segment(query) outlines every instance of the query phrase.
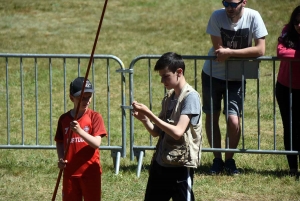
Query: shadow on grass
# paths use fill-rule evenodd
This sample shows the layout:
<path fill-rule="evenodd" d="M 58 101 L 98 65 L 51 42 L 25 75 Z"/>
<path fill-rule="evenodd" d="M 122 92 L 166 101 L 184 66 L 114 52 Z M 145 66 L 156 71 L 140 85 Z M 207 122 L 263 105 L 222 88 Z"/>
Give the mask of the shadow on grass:
<path fill-rule="evenodd" d="M 136 164 L 130 164 L 132 165 L 120 166 L 120 171 L 129 172 L 137 172 L 137 169 L 138 165 Z M 142 168 L 141 171 L 148 171 L 150 167 L 150 164 L 144 164 L 143 166 L 142 164 Z"/>
<path fill-rule="evenodd" d="M 264 176 L 270 176 L 274 177 L 281 178 L 289 176 L 294 177 L 296 181 L 299 181 L 300 172 L 296 175 L 290 175 L 288 171 L 282 170 L 260 170 L 252 168 L 238 168 L 238 169 L 242 175 L 255 175 L 253 174 Z M 209 172 L 211 165 L 212 164 L 203 164 L 195 170 L 195 174 L 208 175 L 210 175 Z M 220 176 L 225 175 L 223 176 L 228 176 L 225 172 L 221 174 L 220 175 Z"/>
<path fill-rule="evenodd" d="M 254 174 L 264 176 L 270 176 L 274 177 L 281 178 L 285 177 L 290 176 L 288 171 L 280 170 L 259 170 L 252 168 L 238 168 L 242 175 L 252 175 Z M 211 164 L 209 163 L 205 164 L 203 164 L 195 170 L 195 174 L 198 175 L 210 176 L 209 171 Z M 120 171 L 137 173 L 137 164 L 133 164 L 126 166 L 122 166 L 120 167 Z M 150 168 L 150 164 L 143 164 L 142 167 L 141 172 L 148 172 L 149 168 Z M 294 178 L 295 176 L 295 180 L 299 181 L 300 174 L 298 173 L 297 175 L 293 175 Z M 223 173 L 218 176 L 229 176 L 225 173 Z"/>

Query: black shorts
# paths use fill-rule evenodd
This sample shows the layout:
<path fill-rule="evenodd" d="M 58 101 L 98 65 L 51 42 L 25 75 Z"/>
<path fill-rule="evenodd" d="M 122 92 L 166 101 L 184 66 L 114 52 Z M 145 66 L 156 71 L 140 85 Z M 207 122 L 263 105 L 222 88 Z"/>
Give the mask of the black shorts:
<path fill-rule="evenodd" d="M 182 167 L 164 167 L 160 165 L 154 160 L 151 166 L 149 171 L 149 175 L 146 192 L 144 201 L 168 201 L 172 198 L 173 201 L 194 201 L 194 195 L 192 189 L 194 172 L 194 168 Z"/>

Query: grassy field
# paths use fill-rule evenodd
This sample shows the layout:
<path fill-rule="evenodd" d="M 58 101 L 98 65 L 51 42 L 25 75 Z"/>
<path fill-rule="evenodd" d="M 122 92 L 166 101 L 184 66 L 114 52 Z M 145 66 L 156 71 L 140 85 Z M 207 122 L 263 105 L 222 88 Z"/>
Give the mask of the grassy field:
<path fill-rule="evenodd" d="M 123 61 L 126 69 L 135 57 L 142 54 L 161 54 L 168 51 L 173 51 L 185 55 L 207 55 L 207 51 L 211 46 L 210 38 L 205 32 L 207 22 L 212 11 L 222 7 L 221 0 L 196 1 L 170 0 L 161 1 L 155 0 L 129 0 L 127 1 L 109 1 L 104 19 L 95 54 L 111 54 L 117 56 Z M 92 49 L 96 32 L 104 1 L 54 0 L 50 1 L 16 0 L 6 1 L 0 0 L 0 35 L 1 53 L 34 53 L 57 54 L 90 54 Z M 288 165 L 284 155 L 254 154 L 236 154 L 236 161 L 243 174 L 237 177 L 223 175 L 212 177 L 207 174 L 212 160 L 212 153 L 203 152 L 201 167 L 196 170 L 194 185 L 194 192 L 197 200 L 216 200 L 220 201 L 239 200 L 255 201 L 272 200 L 300 200 L 300 182 L 291 177 L 287 176 Z M 56 165 L 57 158 L 55 150 L 0 150 L 0 200 L 51 200 L 58 172 Z M 143 200 L 148 174 L 148 165 L 152 155 L 151 151 L 147 152 L 144 161 L 144 165 L 140 178 L 136 177 L 137 162 L 129 160 L 129 150 L 126 158 L 121 159 L 120 173 L 115 176 L 112 159 L 109 151 L 101 151 L 101 162 L 103 166 L 102 191 L 104 201 L 132 201 Z M 292 9 L 298 5 L 295 1 L 263 0 L 249 0 L 247 6 L 260 11 L 268 30 L 266 56 L 276 56 L 276 49 L 277 39 L 283 26 L 287 22 Z M 261 113 L 262 147 L 266 149 L 272 149 L 272 73 L 271 62 L 264 62 L 261 67 L 260 91 L 261 95 Z M 250 108 L 256 107 L 256 81 L 250 80 L 247 84 L 247 92 L 245 106 L 245 129 L 247 146 L 255 148 L 257 135 L 257 122 L 256 111 Z M 5 114 L 5 74 L 4 63 L 2 59 L 0 70 L 0 112 Z M 30 87 L 28 87 L 26 99 L 26 121 L 30 122 L 34 120 L 33 112 L 29 110 L 33 100 L 30 96 Z M 158 111 L 162 87 L 159 83 L 154 85 L 155 98 L 154 113 Z M 141 143 L 148 139 L 147 132 L 137 124 L 135 130 L 137 134 L 137 143 Z M 279 115 L 277 115 L 277 130 L 278 148 L 282 150 L 282 128 Z M 6 120 L 0 116 L 0 126 L 3 130 L 0 134 L 0 143 L 6 142 Z M 144 86 L 143 70 L 135 71 L 135 86 Z M 42 90 L 48 86 L 42 81 L 47 79 L 46 67 L 40 64 L 41 71 L 40 86 Z M 135 92 L 135 98 L 139 101 L 147 101 L 143 91 L 136 87 Z M 12 110 L 12 114 L 19 113 L 20 107 L 18 94 L 11 98 L 16 105 Z M 19 65 L 9 67 L 12 78 L 19 79 Z M 54 102 L 55 112 L 54 116 L 58 117 L 64 106 L 59 102 Z M 26 70 L 26 86 L 32 85 L 33 71 Z M 53 68 L 53 83 L 61 82 L 59 76 L 60 72 L 58 68 Z M 40 101 L 47 109 L 49 100 L 40 93 Z M 61 100 L 62 94 L 56 87 L 53 99 Z M 47 119 L 49 114 L 41 108 L 39 114 L 41 118 Z M 98 86 L 105 79 L 99 71 L 97 79 Z M 112 101 L 119 108 L 119 94 L 112 94 L 116 96 Z M 11 116 L 15 123 L 19 125 L 20 121 L 19 116 Z M 119 120 L 112 118 L 112 127 L 118 126 Z M 100 104 L 100 112 L 105 113 L 105 106 Z M 75 76 L 70 68 L 69 81 Z M 187 71 L 188 81 L 193 79 L 192 75 Z M 17 131 L 12 130 L 16 138 L 21 134 Z M 49 138 L 49 134 L 45 132 L 43 141 Z M 204 147 L 208 147 L 206 137 L 204 137 Z M 61 201 L 61 194 L 59 189 L 57 199 Z M 29 126 L 25 128 L 28 133 L 33 129 Z M 20 86 L 14 82 L 16 92 Z M 118 109 L 112 116 L 120 114 Z M 116 83 L 117 86 L 120 79 L 118 75 Z"/>

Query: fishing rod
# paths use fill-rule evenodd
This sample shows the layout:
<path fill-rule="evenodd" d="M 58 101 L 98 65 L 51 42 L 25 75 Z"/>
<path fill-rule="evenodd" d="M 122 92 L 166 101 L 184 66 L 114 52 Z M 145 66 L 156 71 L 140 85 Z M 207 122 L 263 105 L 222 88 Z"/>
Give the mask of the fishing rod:
<path fill-rule="evenodd" d="M 77 120 L 79 109 L 83 96 L 84 92 L 84 90 L 89 73 L 92 61 L 93 61 L 94 54 L 99 36 L 103 20 L 105 12 L 107 5 L 108 0 L 105 0 L 104 6 L 103 7 L 101 16 L 98 27 L 94 43 L 91 54 L 86 72 L 83 83 L 79 101 L 77 106 L 74 118 L 74 120 Z M 52 201 L 55 201 L 56 196 L 59 185 L 63 171 L 63 169 L 60 169 L 53 194 L 52 199 Z M 72 139 L 72 134 L 71 129 L 68 129 L 68 139 L 66 148 L 64 153 L 64 157 L 63 160 L 65 161 L 70 145 L 71 137 Z"/>

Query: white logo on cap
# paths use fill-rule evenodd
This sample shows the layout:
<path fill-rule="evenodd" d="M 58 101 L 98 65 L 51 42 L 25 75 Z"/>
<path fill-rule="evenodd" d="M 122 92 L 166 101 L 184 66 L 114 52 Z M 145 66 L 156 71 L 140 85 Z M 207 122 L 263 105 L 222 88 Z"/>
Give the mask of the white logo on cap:
<path fill-rule="evenodd" d="M 91 87 L 91 83 L 87 81 L 85 87 L 90 88 Z"/>

